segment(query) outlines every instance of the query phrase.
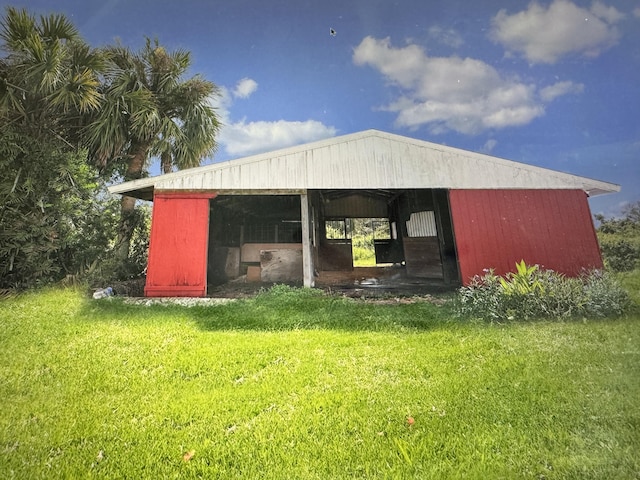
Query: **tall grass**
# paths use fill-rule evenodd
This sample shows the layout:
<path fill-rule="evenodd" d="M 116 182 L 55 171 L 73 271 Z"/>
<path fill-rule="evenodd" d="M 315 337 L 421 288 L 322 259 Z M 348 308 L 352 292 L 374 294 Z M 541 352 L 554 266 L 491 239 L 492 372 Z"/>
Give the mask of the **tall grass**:
<path fill-rule="evenodd" d="M 425 303 L 381 305 L 279 287 L 256 298 L 220 306 L 188 308 L 126 305 L 119 301 L 93 301 L 72 290 L 47 290 L 0 302 L 0 470 L 3 478 L 516 478 L 632 478 L 640 476 L 640 316 L 609 321 L 529 322 L 502 325 L 452 319 L 449 309 Z"/>

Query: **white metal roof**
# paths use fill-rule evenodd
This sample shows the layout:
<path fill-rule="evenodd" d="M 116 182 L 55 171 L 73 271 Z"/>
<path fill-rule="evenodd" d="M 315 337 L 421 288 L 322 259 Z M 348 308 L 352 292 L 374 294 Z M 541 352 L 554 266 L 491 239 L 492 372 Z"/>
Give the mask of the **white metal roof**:
<path fill-rule="evenodd" d="M 412 189 L 435 188 L 458 189 L 581 189 L 591 196 L 620 191 L 619 185 L 446 146 L 375 130 L 361 132 L 238 159 L 122 183 L 109 188 L 110 192 L 151 199 L 153 190 L 201 190 L 234 193 L 242 191 L 304 192 L 308 189 Z"/>

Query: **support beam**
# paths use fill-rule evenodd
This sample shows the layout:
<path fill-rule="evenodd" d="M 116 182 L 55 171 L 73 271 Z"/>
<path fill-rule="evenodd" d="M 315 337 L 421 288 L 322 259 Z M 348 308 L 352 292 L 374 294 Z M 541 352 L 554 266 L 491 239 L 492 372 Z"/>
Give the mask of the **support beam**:
<path fill-rule="evenodd" d="M 310 288 L 315 285 L 313 259 L 311 241 L 311 237 L 310 212 L 309 202 L 307 194 L 300 194 L 301 204 L 301 217 L 302 239 L 303 267 L 303 285 Z"/>

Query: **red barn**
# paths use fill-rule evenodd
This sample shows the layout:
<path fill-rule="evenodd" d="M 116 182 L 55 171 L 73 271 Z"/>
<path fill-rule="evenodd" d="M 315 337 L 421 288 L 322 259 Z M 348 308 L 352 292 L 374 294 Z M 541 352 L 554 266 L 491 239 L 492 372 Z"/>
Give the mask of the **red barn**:
<path fill-rule="evenodd" d="M 128 182 L 110 188 L 111 192 L 154 201 L 145 295 L 150 296 L 205 296 L 209 286 L 244 277 L 247 281 L 300 282 L 306 286 L 362 278 L 354 264 L 353 225 L 360 220 L 374 233 L 375 267 L 369 267 L 364 276 L 410 279 L 414 283 L 439 281 L 445 284 L 465 283 L 488 267 L 503 275 L 521 260 L 575 276 L 585 269 L 602 268 L 602 260 L 588 204 L 588 196 L 620 191 L 618 185 L 374 130 L 366 131 L 235 160 Z"/>

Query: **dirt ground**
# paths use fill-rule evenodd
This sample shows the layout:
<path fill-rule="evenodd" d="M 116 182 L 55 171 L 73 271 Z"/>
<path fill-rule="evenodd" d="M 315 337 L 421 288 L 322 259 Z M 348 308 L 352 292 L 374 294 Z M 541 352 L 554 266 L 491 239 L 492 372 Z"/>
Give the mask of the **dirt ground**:
<path fill-rule="evenodd" d="M 428 301 L 434 303 L 444 303 L 443 294 L 454 291 L 454 288 L 436 284 L 408 285 L 398 285 L 392 286 L 375 284 L 367 285 L 318 285 L 314 288 L 318 288 L 329 294 L 339 295 L 351 298 L 356 298 L 379 304 L 413 303 L 417 301 Z M 207 297 L 224 298 L 251 298 L 261 291 L 268 290 L 274 284 L 262 283 L 237 283 L 232 282 L 213 287 L 209 286 Z M 301 287 L 301 284 L 292 284 L 292 286 Z"/>
<path fill-rule="evenodd" d="M 418 301 L 426 301 L 436 303 L 444 303 L 443 297 L 448 293 L 455 291 L 455 286 L 444 285 L 440 282 L 418 281 L 397 281 L 391 282 L 369 278 L 343 282 L 319 283 L 316 287 L 328 293 L 352 298 L 356 298 L 380 304 L 412 303 Z M 253 283 L 242 281 L 235 281 L 208 287 L 207 297 L 225 299 L 240 299 L 253 297 L 260 292 L 270 289 L 274 284 L 270 283 Z M 138 298 L 144 297 L 144 279 L 137 279 L 126 282 L 122 282 L 112 285 L 114 292 L 117 296 L 133 297 Z M 301 288 L 302 284 L 294 283 L 290 285 Z"/>

